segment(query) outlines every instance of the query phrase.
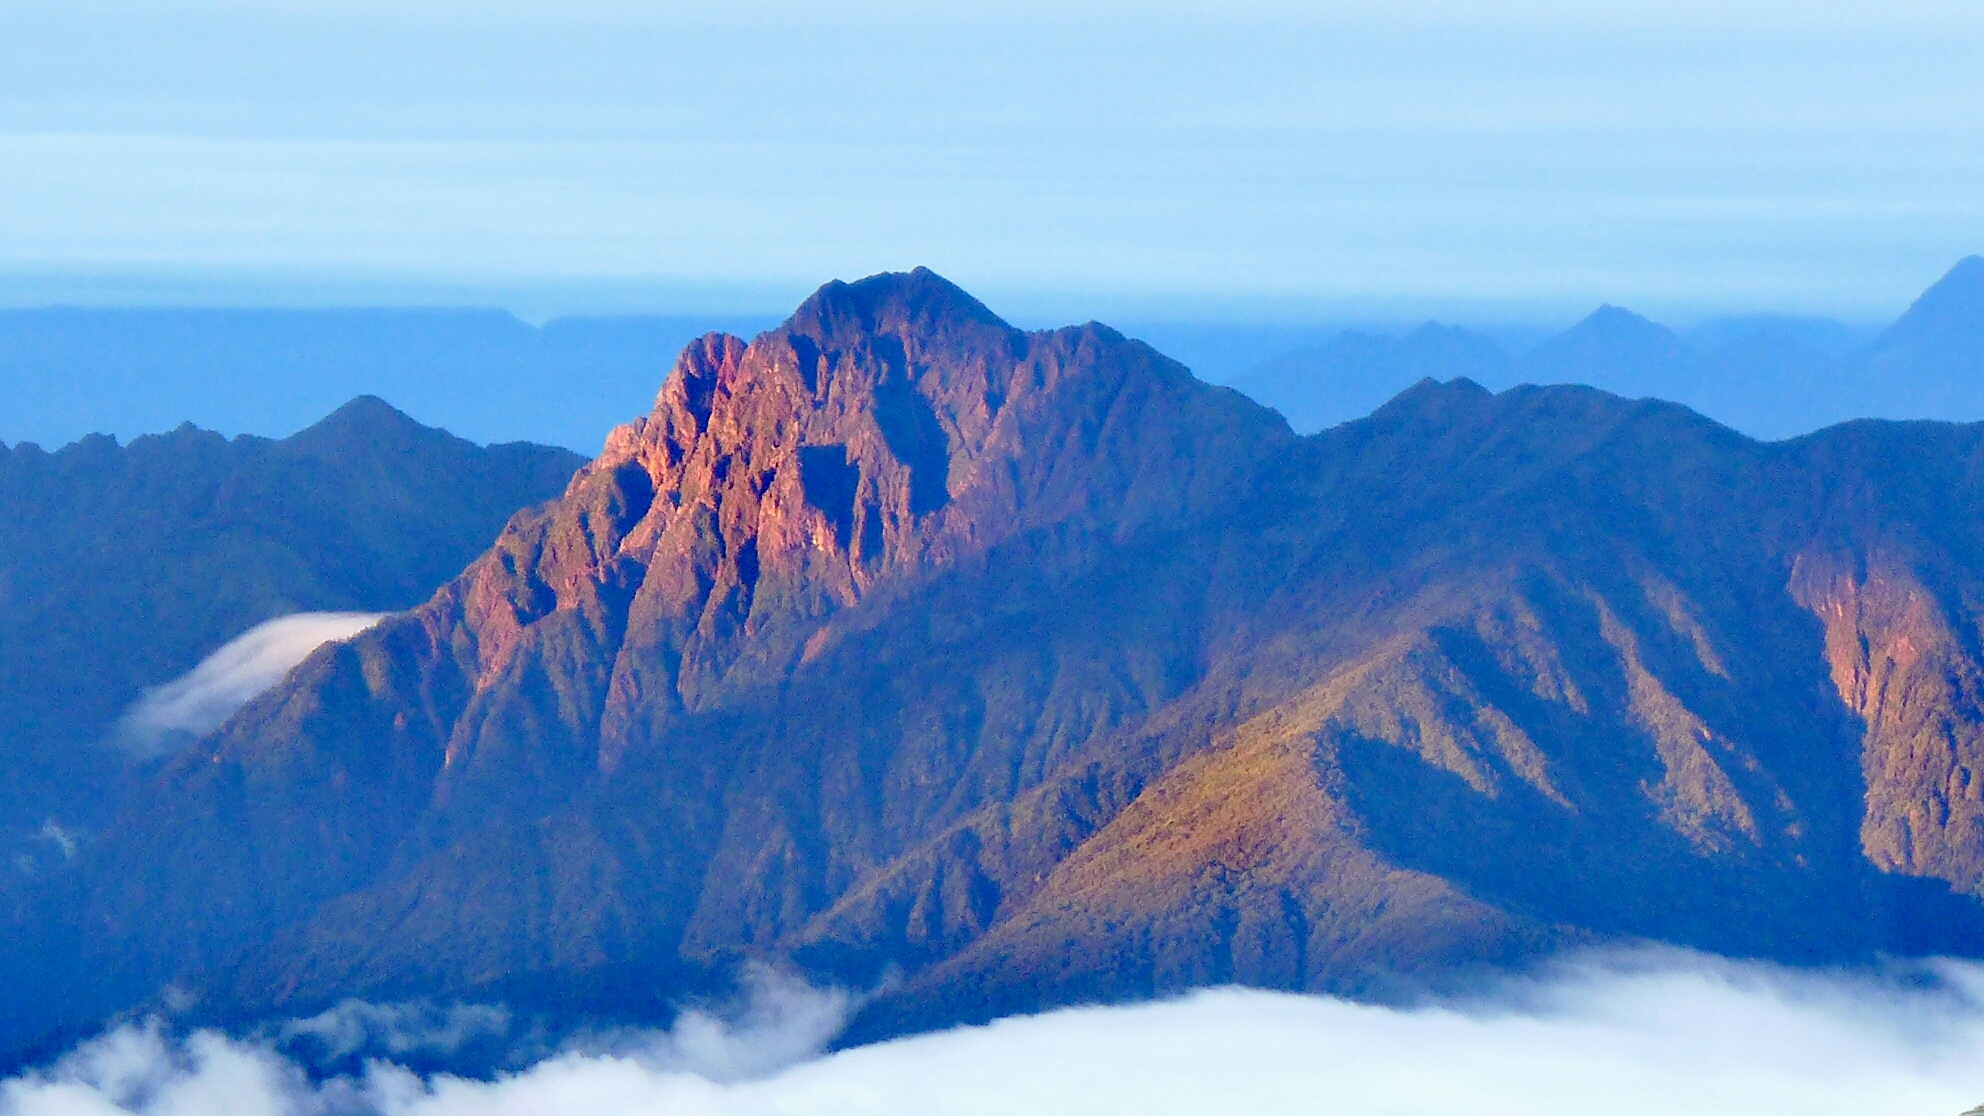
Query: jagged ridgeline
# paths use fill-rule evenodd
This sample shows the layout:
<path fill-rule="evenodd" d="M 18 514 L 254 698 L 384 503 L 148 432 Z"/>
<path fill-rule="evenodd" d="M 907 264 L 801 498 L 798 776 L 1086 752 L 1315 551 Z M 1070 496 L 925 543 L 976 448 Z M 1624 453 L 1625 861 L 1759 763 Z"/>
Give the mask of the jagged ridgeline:
<path fill-rule="evenodd" d="M 515 516 L 496 545 L 419 608 L 327 649 L 168 767 L 9 939 L 13 1042 L 141 1004 L 169 982 L 221 1021 L 306 1012 L 346 997 L 495 999 L 552 1010 L 656 1015 L 746 958 L 768 958 L 858 986 L 898 974 L 856 1024 L 855 1038 L 1059 1003 L 1225 982 L 1374 994 L 1591 940 L 1646 938 L 1794 962 L 1837 962 L 1886 952 L 1984 952 L 1984 790 L 1977 781 L 1984 658 L 1984 427 L 1854 423 L 1791 443 L 1757 444 L 1679 407 L 1572 387 L 1488 393 L 1466 381 L 1423 382 L 1365 420 L 1301 439 L 1271 413 L 1100 325 L 1022 333 L 934 274 L 921 271 L 824 287 L 784 325 L 751 341 L 711 335 L 685 351 L 650 414 L 620 428 L 557 502 Z"/>

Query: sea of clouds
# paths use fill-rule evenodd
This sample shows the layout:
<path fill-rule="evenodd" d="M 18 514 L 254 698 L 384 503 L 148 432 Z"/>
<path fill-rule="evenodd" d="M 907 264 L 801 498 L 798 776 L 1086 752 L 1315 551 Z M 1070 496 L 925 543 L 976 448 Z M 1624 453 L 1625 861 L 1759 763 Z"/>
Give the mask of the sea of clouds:
<path fill-rule="evenodd" d="M 10 1116 L 334 1116 L 431 1116 L 797 1114 L 1087 1114 L 1328 1113 L 1340 1116 L 1760 1116 L 1953 1116 L 1984 1101 L 1984 965 L 1942 961 L 1870 972 L 1811 973 L 1664 951 L 1591 954 L 1467 997 L 1399 1008 L 1228 987 L 1142 1005 L 1068 1009 L 823 1054 L 857 999 L 764 972 L 753 978 L 750 997 L 733 1013 L 688 1012 L 669 1029 L 580 1036 L 493 1080 L 417 1071 L 386 1055 L 339 1076 L 309 1075 L 288 1051 L 301 1034 L 380 1049 L 382 1037 L 430 1047 L 513 1023 L 499 1008 L 409 1009 L 356 1005 L 243 1037 L 202 1030 L 180 1035 L 160 1021 L 120 1026 L 43 1069 L 0 1083 L 0 1112 Z"/>

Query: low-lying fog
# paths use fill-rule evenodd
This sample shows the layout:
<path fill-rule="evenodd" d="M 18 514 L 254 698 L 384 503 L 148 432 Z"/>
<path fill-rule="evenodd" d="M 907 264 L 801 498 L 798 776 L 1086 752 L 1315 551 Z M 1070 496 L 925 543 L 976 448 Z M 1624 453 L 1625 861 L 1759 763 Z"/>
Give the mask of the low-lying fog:
<path fill-rule="evenodd" d="M 0 1113 L 14 1114 L 369 1114 L 407 1116 L 538 1114 L 939 1114 L 1318 1112 L 1347 1116 L 1672 1116 L 1676 1115 L 1953 1116 L 1984 1100 L 1984 964 L 1939 961 L 1869 973 L 1808 973 L 1667 951 L 1586 955 L 1534 978 L 1511 979 L 1482 994 L 1401 1009 L 1320 997 L 1222 988 L 1140 1006 L 1070 1009 L 821 1055 L 856 999 L 764 973 L 747 1003 L 728 1016 L 689 1012 L 669 1031 L 604 1033 L 569 1041 L 520 1070 L 488 1081 L 413 1072 L 399 1063 L 410 1053 L 431 1054 L 512 1022 L 499 1007 L 416 1008 L 358 1005 L 240 1037 L 204 1031 L 178 1036 L 161 1022 L 120 1026 L 51 1066 L 0 1084 Z M 287 1053 L 306 1038 L 321 1055 L 363 1048 L 387 1053 L 348 1074 L 314 1083 Z"/>

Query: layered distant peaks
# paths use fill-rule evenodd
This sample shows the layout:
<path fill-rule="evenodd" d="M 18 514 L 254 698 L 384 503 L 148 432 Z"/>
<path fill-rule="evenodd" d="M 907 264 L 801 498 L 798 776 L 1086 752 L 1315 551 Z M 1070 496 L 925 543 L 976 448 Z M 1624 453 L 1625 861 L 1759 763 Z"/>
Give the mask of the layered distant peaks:
<path fill-rule="evenodd" d="M 1604 304 L 1594 311 L 1564 335 L 1566 339 L 1584 338 L 1616 343 L 1626 343 L 1657 347 L 1679 346 L 1678 339 L 1666 328 L 1630 310 L 1611 304 Z"/>
<path fill-rule="evenodd" d="M 1511 379 L 1512 359 L 1494 340 L 1461 328 L 1428 322 L 1400 337 L 1350 330 L 1323 346 L 1294 350 L 1258 364 L 1232 386 L 1276 407 L 1296 431 L 1308 433 L 1368 415 L 1405 387 L 1423 379 L 1446 381 L 1457 377 L 1501 384 Z"/>
<path fill-rule="evenodd" d="M 1595 383 L 1603 387 L 1649 375 L 1670 374 L 1677 371 L 1687 356 L 1684 345 L 1670 330 L 1621 307 L 1606 304 L 1571 329 L 1548 342 L 1529 357 L 1529 370 L 1541 382 Z"/>

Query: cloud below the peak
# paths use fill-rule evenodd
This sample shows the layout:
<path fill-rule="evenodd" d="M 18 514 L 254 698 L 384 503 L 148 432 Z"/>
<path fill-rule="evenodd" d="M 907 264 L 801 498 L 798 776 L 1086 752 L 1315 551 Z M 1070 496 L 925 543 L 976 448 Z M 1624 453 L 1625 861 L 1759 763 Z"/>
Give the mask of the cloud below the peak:
<path fill-rule="evenodd" d="M 760 983 L 738 1015 L 688 1014 L 672 1030 L 621 1034 L 608 1045 L 565 1044 L 522 1070 L 484 1081 L 417 1072 L 375 1060 L 362 1075 L 315 1084 L 273 1044 L 203 1032 L 175 1039 L 158 1026 L 125 1026 L 85 1046 L 51 1069 L 0 1084 L 0 1114 L 27 1116 L 85 1113 L 179 1114 L 226 1095 L 236 1113 L 376 1113 L 382 1116 L 504 1116 L 511 1113 L 838 1114 L 1201 1113 L 1225 1111 L 1330 1112 L 1339 1116 L 1558 1116 L 1604 1111 L 1611 1116 L 1749 1116 L 1757 1112 L 1953 1116 L 1984 1099 L 1984 965 L 1944 962 L 1881 974 L 1803 973 L 1677 953 L 1595 955 L 1473 997 L 1401 1009 L 1328 998 L 1222 988 L 1137 1006 L 1065 1010 L 818 1055 L 853 1001 L 776 978 Z M 369 1026 L 392 1017 L 352 1012 Z"/>
<path fill-rule="evenodd" d="M 377 623 L 385 613 L 304 612 L 281 617 L 262 623 L 224 645 L 180 678 L 149 690 L 121 717 L 112 734 L 117 744 L 139 754 L 156 755 L 171 751 L 220 727 L 235 711 L 276 684 L 321 645 L 351 637 Z"/>

